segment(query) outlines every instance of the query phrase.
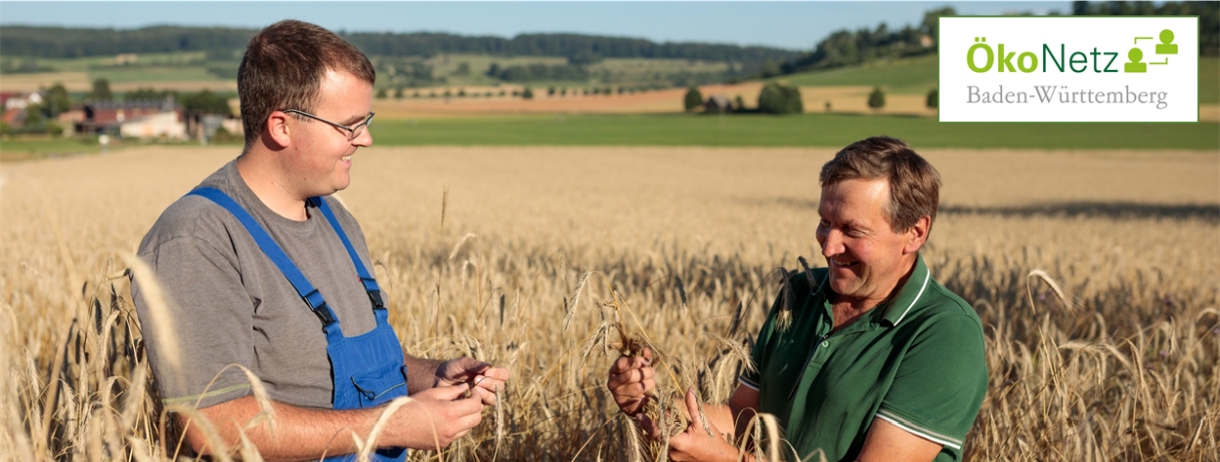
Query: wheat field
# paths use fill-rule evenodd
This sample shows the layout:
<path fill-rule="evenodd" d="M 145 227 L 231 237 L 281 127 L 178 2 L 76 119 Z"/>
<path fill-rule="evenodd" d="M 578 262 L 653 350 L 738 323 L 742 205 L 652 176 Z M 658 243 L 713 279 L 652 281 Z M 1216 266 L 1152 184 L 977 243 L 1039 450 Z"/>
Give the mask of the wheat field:
<path fill-rule="evenodd" d="M 436 358 L 466 354 L 510 368 L 513 377 L 499 407 L 486 411 L 482 426 L 444 451 L 413 451 L 412 460 L 477 461 L 502 460 L 637 460 L 632 429 L 604 390 L 605 370 L 618 353 L 599 342 L 604 324 L 617 321 L 664 350 L 669 372 L 658 377 L 665 390 L 696 386 L 704 400 L 724 401 L 732 389 L 744 340 L 760 326 L 779 286 L 779 268 L 798 268 L 798 255 L 824 266 L 815 238 L 818 168 L 835 153 L 832 149 L 592 148 L 373 148 L 360 151 L 354 158 L 352 187 L 339 195 L 362 225 L 401 340 L 411 354 Z M 1220 448 L 1220 155 L 1204 152 L 938 150 L 917 148 L 943 176 L 941 212 L 923 254 L 936 278 L 975 306 L 986 327 L 990 389 L 964 451 L 970 461 L 1219 461 Z M 151 384 L 128 291 L 127 263 L 143 235 L 162 209 L 236 154 L 233 150 L 151 147 L 111 154 L 0 165 L 0 362 L 9 366 L 0 386 L 0 460 L 173 460 L 178 441 L 162 439 L 164 412 L 148 392 Z M 259 459 L 249 448 L 233 448 L 234 458 Z"/>

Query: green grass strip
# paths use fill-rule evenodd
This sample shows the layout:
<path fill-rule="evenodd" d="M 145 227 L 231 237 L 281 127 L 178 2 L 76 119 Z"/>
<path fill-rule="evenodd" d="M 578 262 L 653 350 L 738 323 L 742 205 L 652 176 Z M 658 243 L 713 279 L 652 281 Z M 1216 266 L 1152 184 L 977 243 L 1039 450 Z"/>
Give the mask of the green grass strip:
<path fill-rule="evenodd" d="M 570 145 L 620 146 L 839 147 L 870 136 L 885 135 L 901 138 L 916 147 L 1074 149 L 1163 149 L 1220 150 L 1220 123 L 1153 124 L 1149 123 L 939 123 L 931 118 L 821 114 L 809 114 L 782 117 L 759 115 L 675 115 L 568 115 L 400 120 L 379 120 L 372 127 L 376 146 L 447 145 L 472 146 Z"/>

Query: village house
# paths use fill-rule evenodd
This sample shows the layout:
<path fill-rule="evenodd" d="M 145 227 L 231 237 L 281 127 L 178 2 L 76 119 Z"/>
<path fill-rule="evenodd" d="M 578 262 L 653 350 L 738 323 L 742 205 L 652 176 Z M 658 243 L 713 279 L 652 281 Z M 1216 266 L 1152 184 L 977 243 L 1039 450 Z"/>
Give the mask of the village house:
<path fill-rule="evenodd" d="M 23 109 L 32 104 L 37 104 L 41 105 L 43 102 L 43 95 L 39 92 L 4 92 L 0 94 L 0 107 L 6 110 L 11 109 Z"/>
<path fill-rule="evenodd" d="M 177 139 L 181 140 L 187 138 L 186 127 L 177 111 L 168 111 L 144 116 L 120 124 L 119 133 L 122 138 L 138 138 L 142 139 L 159 138 Z"/>
<path fill-rule="evenodd" d="M 727 95 L 721 94 L 715 94 L 708 97 L 703 106 L 704 110 L 708 112 L 727 112 L 732 111 L 732 104 Z"/>
<path fill-rule="evenodd" d="M 27 119 L 26 108 L 32 104 L 41 104 L 43 101 L 43 96 L 38 92 L 2 92 L 0 95 L 0 121 L 9 126 L 15 128 L 19 128 L 23 127 Z"/>
<path fill-rule="evenodd" d="M 97 101 L 85 103 L 83 108 L 84 118 L 75 124 L 75 132 L 87 134 L 107 134 L 145 138 L 150 137 L 165 137 L 181 139 L 187 137 L 182 115 L 182 109 L 170 98 L 160 101 L 149 100 L 139 101 Z"/>

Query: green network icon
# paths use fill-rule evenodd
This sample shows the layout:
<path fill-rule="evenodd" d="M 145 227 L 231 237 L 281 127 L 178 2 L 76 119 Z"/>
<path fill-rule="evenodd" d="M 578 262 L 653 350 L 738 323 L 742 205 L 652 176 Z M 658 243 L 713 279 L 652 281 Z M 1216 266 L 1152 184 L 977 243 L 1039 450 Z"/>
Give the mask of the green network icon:
<path fill-rule="evenodd" d="M 1168 55 L 1174 55 L 1178 54 L 1178 45 L 1173 43 L 1174 37 L 1173 31 L 1169 29 L 1165 29 L 1160 32 L 1159 37 L 1160 43 L 1155 45 L 1155 54 L 1159 56 L 1164 55 L 1164 60 L 1160 62 L 1150 61 L 1152 62 L 1143 63 L 1144 53 L 1138 46 L 1130 49 L 1128 53 L 1128 58 L 1129 62 L 1124 63 L 1124 72 L 1129 73 L 1146 73 L 1148 65 L 1167 65 L 1169 61 Z M 1144 37 L 1138 36 L 1134 38 L 1134 44 L 1138 45 L 1140 40 L 1154 40 L 1154 37 Z"/>

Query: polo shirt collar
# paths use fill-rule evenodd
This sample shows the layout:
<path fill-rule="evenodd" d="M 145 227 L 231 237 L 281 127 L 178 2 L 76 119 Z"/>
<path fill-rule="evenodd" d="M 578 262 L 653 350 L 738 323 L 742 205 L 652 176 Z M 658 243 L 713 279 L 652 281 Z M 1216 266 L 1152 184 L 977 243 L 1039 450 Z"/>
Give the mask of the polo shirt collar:
<path fill-rule="evenodd" d="M 907 317 L 922 298 L 928 296 L 927 289 L 932 283 L 930 273 L 923 260 L 922 255 L 917 253 L 917 257 L 914 269 L 897 295 L 888 303 L 883 320 L 888 321 L 891 326 L 897 326 Z"/>

